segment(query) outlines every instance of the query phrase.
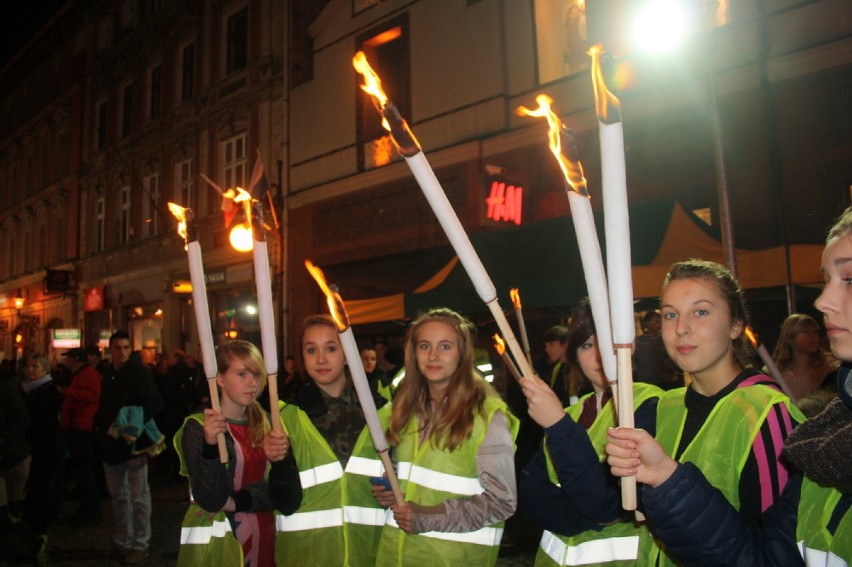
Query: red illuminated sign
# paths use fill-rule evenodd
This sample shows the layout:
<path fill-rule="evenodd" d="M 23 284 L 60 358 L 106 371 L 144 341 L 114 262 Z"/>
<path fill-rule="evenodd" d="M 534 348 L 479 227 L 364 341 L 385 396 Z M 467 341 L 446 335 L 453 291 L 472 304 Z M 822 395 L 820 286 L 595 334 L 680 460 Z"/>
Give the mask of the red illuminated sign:
<path fill-rule="evenodd" d="M 499 180 L 494 180 L 491 182 L 489 195 L 486 199 L 487 211 L 486 215 L 489 219 L 500 222 L 513 222 L 517 225 L 521 224 L 522 216 L 523 187 L 516 186 Z"/>

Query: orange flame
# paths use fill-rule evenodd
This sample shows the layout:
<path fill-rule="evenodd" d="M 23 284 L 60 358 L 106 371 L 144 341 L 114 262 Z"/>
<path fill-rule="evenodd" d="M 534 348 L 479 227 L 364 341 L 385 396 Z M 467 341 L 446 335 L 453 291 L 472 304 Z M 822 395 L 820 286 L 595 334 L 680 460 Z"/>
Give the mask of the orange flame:
<path fill-rule="evenodd" d="M 504 340 L 500 336 L 497 332 L 493 335 L 494 341 L 494 347 L 498 354 L 502 356 L 505 352 L 506 349 Z"/>
<path fill-rule="evenodd" d="M 568 148 L 571 157 L 567 157 L 562 150 L 561 134 L 563 130 L 567 130 L 562 122 L 551 108 L 552 98 L 544 94 L 540 94 L 535 98 L 539 105 L 537 109 L 533 110 L 523 106 L 517 107 L 517 113 L 522 116 L 546 117 L 549 127 L 548 138 L 550 150 L 556 158 L 566 181 L 574 191 L 583 196 L 588 196 L 582 165 L 576 157 L 576 148 Z"/>
<path fill-rule="evenodd" d="M 344 332 L 350 326 L 347 314 L 344 307 L 342 299 L 338 292 L 329 286 L 321 269 L 314 265 L 309 259 L 305 261 L 305 265 L 308 271 L 317 283 L 326 297 L 330 313 L 338 328 L 339 332 Z"/>
<path fill-rule="evenodd" d="M 744 330 L 744 333 L 753 346 L 754 347 L 758 347 L 758 339 L 757 337 L 750 327 L 746 326 Z"/>
<path fill-rule="evenodd" d="M 356 71 L 364 77 L 365 84 L 361 85 L 362 90 L 372 97 L 379 111 L 387 104 L 388 98 L 382 88 L 381 81 L 379 77 L 372 68 L 366 58 L 364 52 L 358 51 L 353 58 L 353 65 Z M 382 118 L 382 125 L 386 130 L 390 131 L 390 126 L 386 119 Z"/>
<path fill-rule="evenodd" d="M 612 123 L 620 120 L 620 100 L 607 89 L 600 60 L 603 50 L 602 45 L 598 44 L 589 48 L 588 53 L 592 59 L 591 73 L 595 99 L 595 104 L 596 114 L 599 120 L 605 123 Z"/>
<path fill-rule="evenodd" d="M 512 302 L 515 309 L 520 309 L 522 308 L 520 295 L 519 294 L 518 288 L 510 288 L 510 297 Z"/>
<path fill-rule="evenodd" d="M 177 231 L 179 235 L 186 240 L 187 236 L 186 208 L 183 207 L 172 202 L 168 202 L 168 210 L 174 215 L 178 221 Z"/>

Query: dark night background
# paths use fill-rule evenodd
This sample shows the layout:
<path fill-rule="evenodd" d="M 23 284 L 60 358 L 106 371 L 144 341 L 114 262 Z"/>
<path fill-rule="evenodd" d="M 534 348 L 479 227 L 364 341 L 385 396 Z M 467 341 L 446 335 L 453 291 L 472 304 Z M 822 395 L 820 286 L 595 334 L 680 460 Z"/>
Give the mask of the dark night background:
<path fill-rule="evenodd" d="M 25 45 L 29 40 L 64 4 L 65 0 L 37 0 L 24 2 L 12 1 L 4 1 L 0 7 L 0 22 L 3 22 L 0 34 L 0 68 L 4 67 L 19 49 Z"/>

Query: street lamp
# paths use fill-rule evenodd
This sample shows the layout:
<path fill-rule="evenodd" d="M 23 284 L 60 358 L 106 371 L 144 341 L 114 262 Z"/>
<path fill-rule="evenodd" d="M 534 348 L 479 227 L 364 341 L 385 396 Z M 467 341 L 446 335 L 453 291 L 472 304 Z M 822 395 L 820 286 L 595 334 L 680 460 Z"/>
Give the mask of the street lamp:
<path fill-rule="evenodd" d="M 23 308 L 25 301 L 22 295 L 22 293 L 21 289 L 18 289 L 17 294 L 14 299 L 14 304 L 15 308 L 18 312 Z"/>

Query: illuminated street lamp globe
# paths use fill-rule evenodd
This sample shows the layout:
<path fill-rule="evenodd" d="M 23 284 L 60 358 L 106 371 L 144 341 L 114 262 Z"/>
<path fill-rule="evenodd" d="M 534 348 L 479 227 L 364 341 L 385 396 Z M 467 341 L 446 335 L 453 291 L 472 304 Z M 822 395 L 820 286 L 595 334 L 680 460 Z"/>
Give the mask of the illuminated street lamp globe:
<path fill-rule="evenodd" d="M 232 247 L 239 252 L 247 252 L 253 250 L 253 236 L 251 227 L 244 224 L 240 224 L 232 228 L 230 232 L 229 239 Z"/>
<path fill-rule="evenodd" d="M 689 32 L 692 24 L 691 15 L 681 0 L 653 0 L 644 3 L 636 15 L 631 27 L 632 44 L 639 50 L 648 53 L 660 54 L 671 50 L 677 46 Z"/>

